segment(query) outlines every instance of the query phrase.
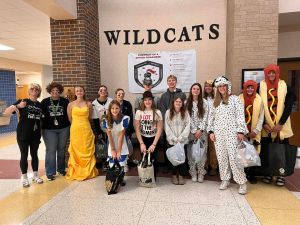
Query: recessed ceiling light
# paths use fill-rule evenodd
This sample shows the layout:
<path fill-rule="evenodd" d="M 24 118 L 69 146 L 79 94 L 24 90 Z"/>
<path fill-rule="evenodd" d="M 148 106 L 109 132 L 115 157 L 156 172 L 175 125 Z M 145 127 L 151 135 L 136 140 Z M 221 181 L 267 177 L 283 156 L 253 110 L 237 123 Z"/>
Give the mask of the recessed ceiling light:
<path fill-rule="evenodd" d="M 14 48 L 1 44 L 0 45 L 0 50 L 4 50 L 2 51 L 7 50 L 16 50 Z"/>

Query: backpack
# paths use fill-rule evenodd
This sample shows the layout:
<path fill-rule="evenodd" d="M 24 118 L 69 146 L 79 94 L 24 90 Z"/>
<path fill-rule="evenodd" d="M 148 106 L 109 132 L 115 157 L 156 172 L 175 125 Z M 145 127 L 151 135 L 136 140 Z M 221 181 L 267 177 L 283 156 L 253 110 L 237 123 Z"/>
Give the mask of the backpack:
<path fill-rule="evenodd" d="M 115 161 L 114 165 L 107 171 L 105 181 L 105 187 L 108 194 L 108 195 L 112 194 L 116 194 L 119 190 L 119 189 L 123 182 L 125 173 L 123 169 L 120 165 L 119 162 Z"/>

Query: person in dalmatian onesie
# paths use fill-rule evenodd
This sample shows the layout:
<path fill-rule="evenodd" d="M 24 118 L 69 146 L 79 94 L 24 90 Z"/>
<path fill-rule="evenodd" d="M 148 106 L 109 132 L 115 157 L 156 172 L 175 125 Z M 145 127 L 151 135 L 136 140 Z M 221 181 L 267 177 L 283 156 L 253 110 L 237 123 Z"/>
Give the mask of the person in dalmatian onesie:
<path fill-rule="evenodd" d="M 219 189 L 224 190 L 228 188 L 232 174 L 234 180 L 239 186 L 238 194 L 247 194 L 246 176 L 243 168 L 239 167 L 236 162 L 236 158 L 239 142 L 243 141 L 244 137 L 248 132 L 244 117 L 244 107 L 238 96 L 231 95 L 231 83 L 225 76 L 221 76 L 215 79 L 214 84 L 216 91 L 214 102 L 210 112 L 207 130 L 210 134 L 210 138 L 215 144 L 216 151 L 219 164 L 220 177 L 222 181 Z"/>

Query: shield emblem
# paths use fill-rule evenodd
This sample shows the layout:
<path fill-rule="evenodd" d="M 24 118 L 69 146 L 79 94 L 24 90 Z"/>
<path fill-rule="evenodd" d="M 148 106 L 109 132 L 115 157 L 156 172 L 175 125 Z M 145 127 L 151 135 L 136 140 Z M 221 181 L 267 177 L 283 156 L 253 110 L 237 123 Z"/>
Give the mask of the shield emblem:
<path fill-rule="evenodd" d="M 163 66 L 162 64 L 150 61 L 146 61 L 135 65 L 134 68 L 134 78 L 136 83 L 141 87 L 143 87 L 143 80 L 146 79 L 151 80 L 152 82 L 153 87 L 155 87 L 160 83 L 161 83 L 163 76 Z"/>

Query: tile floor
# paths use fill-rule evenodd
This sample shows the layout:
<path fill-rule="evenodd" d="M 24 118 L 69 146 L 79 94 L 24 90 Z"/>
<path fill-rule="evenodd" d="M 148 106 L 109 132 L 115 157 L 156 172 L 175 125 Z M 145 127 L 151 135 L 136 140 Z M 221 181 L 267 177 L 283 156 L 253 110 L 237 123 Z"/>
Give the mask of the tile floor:
<path fill-rule="evenodd" d="M 170 178 L 160 176 L 157 181 L 157 187 L 152 189 L 139 187 L 137 183 L 137 176 L 126 176 L 126 186 L 121 188 L 118 194 L 108 196 L 104 188 L 104 176 L 82 182 L 68 181 L 63 177 L 59 177 L 53 182 L 46 181 L 41 185 L 33 184 L 29 189 L 23 189 L 20 184 L 18 165 L 19 153 L 17 145 L 9 143 L 5 146 L 0 146 L 0 224 L 64 224 L 124 224 L 128 225 L 143 224 L 194 224 L 233 224 L 244 225 L 266 224 L 275 225 L 279 224 L 300 225 L 300 188 L 298 184 L 300 179 L 300 170 L 297 170 L 289 182 L 289 188 L 279 188 L 274 185 L 268 185 L 261 183 L 254 185 L 249 185 L 249 192 L 246 196 L 238 195 L 237 190 L 238 186 L 232 183 L 228 190 L 222 191 L 218 189 L 220 183 L 217 177 L 209 178 L 202 184 L 189 181 L 183 186 L 170 184 Z M 45 148 L 41 142 L 39 153 L 41 173 L 43 175 Z M 300 163 L 298 158 L 298 167 Z"/>

